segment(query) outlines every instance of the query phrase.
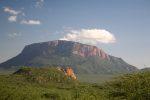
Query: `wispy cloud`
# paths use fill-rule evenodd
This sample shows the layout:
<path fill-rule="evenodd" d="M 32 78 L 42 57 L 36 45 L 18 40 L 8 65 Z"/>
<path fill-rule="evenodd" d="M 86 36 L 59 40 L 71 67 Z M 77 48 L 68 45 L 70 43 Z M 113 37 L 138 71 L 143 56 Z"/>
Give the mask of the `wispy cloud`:
<path fill-rule="evenodd" d="M 12 33 L 7 35 L 11 38 L 13 38 L 21 36 L 21 33 Z"/>
<path fill-rule="evenodd" d="M 11 15 L 8 17 L 8 21 L 11 22 L 16 22 L 17 20 L 17 16 L 23 12 L 16 10 L 15 10 L 9 7 L 4 7 L 4 12 L 5 12 L 9 14 Z"/>
<path fill-rule="evenodd" d="M 16 22 L 17 21 L 17 17 L 20 16 L 26 16 L 26 14 L 21 10 L 24 10 L 24 8 L 22 8 L 19 10 L 15 10 L 9 7 L 2 7 L 4 8 L 4 12 L 8 13 L 9 14 L 11 15 L 8 17 L 8 21 L 11 22 Z M 24 20 L 23 17 L 20 21 L 21 24 L 34 25 L 39 25 L 42 23 L 38 20 L 34 20 L 30 19 L 31 20 Z M 37 0 L 36 3 L 36 4 L 38 7 L 42 7 L 42 6 L 44 2 L 44 0 Z"/>
<path fill-rule="evenodd" d="M 21 24 L 34 25 L 40 25 L 42 23 L 38 20 L 23 20 L 22 19 Z"/>
<path fill-rule="evenodd" d="M 70 30 L 69 33 L 62 38 L 59 38 L 62 40 L 73 41 L 85 43 L 89 44 L 93 44 L 106 43 L 104 44 L 112 43 L 116 42 L 116 40 L 113 34 L 110 32 L 104 29 L 83 29 L 79 30 Z"/>
<path fill-rule="evenodd" d="M 10 14 L 17 15 L 22 12 L 20 11 L 19 11 L 12 9 L 8 7 L 4 7 L 4 12 L 6 12 Z"/>
<path fill-rule="evenodd" d="M 44 4 L 44 0 L 37 0 L 35 6 L 35 7 L 40 8 L 42 8 Z"/>
<path fill-rule="evenodd" d="M 8 16 L 8 21 L 12 22 L 16 22 L 17 18 L 17 16 L 10 16 L 9 18 Z"/>

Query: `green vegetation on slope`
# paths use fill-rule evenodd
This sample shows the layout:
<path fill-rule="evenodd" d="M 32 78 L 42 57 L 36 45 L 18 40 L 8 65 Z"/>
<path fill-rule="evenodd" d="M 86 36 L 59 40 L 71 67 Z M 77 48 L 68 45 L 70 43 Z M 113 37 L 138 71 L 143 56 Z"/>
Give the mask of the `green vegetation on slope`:
<path fill-rule="evenodd" d="M 128 74 L 118 77 L 111 81 L 106 82 L 102 84 L 96 84 L 82 83 L 78 81 L 66 76 L 63 72 L 60 71 L 55 68 L 22 68 L 13 74 L 9 75 L 0 75 L 0 100 L 149 100 L 150 98 L 150 72 L 143 72 L 131 74 Z"/>
<path fill-rule="evenodd" d="M 47 83 L 55 83 L 55 84 L 57 83 L 62 84 L 60 83 L 65 84 L 72 84 L 76 82 L 70 77 L 67 77 L 63 72 L 58 70 L 59 69 L 53 68 L 35 68 L 25 67 L 21 69 L 20 69 L 13 74 L 13 76 L 18 75 L 19 75 L 23 76 L 26 80 L 30 82 L 39 83 L 43 84 L 44 82 L 44 84 Z"/>
<path fill-rule="evenodd" d="M 74 100 L 72 99 L 79 100 L 97 100 L 95 99 L 100 98 L 104 95 L 99 95 L 97 94 L 101 94 L 99 89 L 95 88 L 92 87 L 92 85 L 79 83 L 78 81 L 66 76 L 63 72 L 60 71 L 55 68 L 22 68 L 15 73 L 10 75 L 0 75 L 0 100 Z"/>
<path fill-rule="evenodd" d="M 75 55 L 67 56 L 53 55 L 49 57 L 36 57 L 28 62 L 27 66 L 36 66 L 40 67 L 47 66 L 66 66 L 64 67 L 70 66 L 74 70 L 76 74 L 103 74 L 101 75 L 107 74 L 105 75 L 112 74 L 128 73 L 133 71 L 137 71 L 138 70 L 134 67 L 130 65 L 129 65 L 121 59 L 112 57 L 109 57 L 112 59 L 109 61 L 97 56 L 86 57 L 86 58 Z M 14 68 L 18 68 L 20 67 L 14 66 Z M 24 66 L 23 64 L 22 66 Z"/>

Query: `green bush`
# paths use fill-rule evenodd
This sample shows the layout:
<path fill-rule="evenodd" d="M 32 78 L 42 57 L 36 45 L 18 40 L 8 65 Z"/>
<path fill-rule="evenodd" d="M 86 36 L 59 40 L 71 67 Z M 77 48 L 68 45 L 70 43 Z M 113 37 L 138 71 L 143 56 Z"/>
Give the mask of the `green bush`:
<path fill-rule="evenodd" d="M 122 77 L 119 77 L 113 81 L 106 84 L 106 85 L 109 95 L 110 98 L 120 99 L 131 100 L 149 100 L 150 98 L 150 72 L 143 72 L 141 73 L 129 74 L 121 76 Z"/>

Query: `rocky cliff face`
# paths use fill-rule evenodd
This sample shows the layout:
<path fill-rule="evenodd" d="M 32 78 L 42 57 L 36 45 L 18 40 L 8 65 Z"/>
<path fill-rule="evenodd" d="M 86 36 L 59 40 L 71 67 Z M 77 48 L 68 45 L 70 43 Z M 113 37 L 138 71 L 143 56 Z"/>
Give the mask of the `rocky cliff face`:
<path fill-rule="evenodd" d="M 72 54 L 74 54 L 84 57 L 97 56 L 102 57 L 100 58 L 108 59 L 109 61 L 109 56 L 102 50 L 94 46 L 87 45 L 83 45 L 79 43 L 74 43 L 72 50 Z"/>
<path fill-rule="evenodd" d="M 28 51 L 32 51 L 36 52 L 34 51 L 38 52 L 38 54 L 46 56 L 54 54 L 61 54 L 66 56 L 67 55 L 77 55 L 83 57 L 98 56 L 104 59 L 105 59 L 109 60 L 109 56 L 101 49 L 100 49 L 95 46 L 94 46 L 83 44 L 76 42 L 67 41 L 59 40 L 54 40 L 56 41 L 52 41 L 39 44 L 33 44 L 25 47 L 24 51 L 22 52 Z"/>

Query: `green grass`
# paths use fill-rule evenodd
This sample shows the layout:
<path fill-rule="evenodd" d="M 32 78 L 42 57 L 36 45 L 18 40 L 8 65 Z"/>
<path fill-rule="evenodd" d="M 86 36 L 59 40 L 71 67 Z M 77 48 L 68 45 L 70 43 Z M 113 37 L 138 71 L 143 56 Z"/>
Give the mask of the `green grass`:
<path fill-rule="evenodd" d="M 8 75 L 0 75 L 0 100 L 150 100 L 150 72 L 141 72 L 132 74 L 128 74 L 117 77 L 112 80 L 100 84 L 96 83 L 90 83 L 80 82 L 77 80 L 73 80 L 72 78 L 68 77 L 61 72 L 54 68 L 23 68 L 19 70 L 16 73 Z M 92 77 L 97 79 L 103 77 L 95 76 L 93 75 Z"/>
<path fill-rule="evenodd" d="M 8 75 L 13 73 L 17 70 L 9 69 L 11 70 L 1 69 L 0 67 L 0 75 Z"/>
<path fill-rule="evenodd" d="M 82 82 L 95 83 L 103 83 L 112 79 L 118 75 L 108 75 L 94 74 L 77 74 L 77 76 L 78 80 Z"/>

